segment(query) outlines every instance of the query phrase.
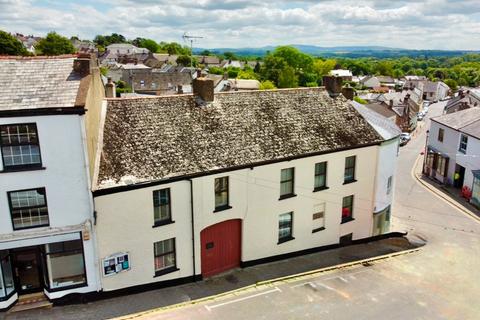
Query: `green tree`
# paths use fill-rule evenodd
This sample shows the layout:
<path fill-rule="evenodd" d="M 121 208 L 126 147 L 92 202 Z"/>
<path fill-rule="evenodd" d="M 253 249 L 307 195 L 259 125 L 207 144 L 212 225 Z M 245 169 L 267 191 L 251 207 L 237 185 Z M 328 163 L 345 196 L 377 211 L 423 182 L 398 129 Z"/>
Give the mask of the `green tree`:
<path fill-rule="evenodd" d="M 5 55 L 27 55 L 28 53 L 24 46 L 23 45 L 20 41 L 10 34 L 1 30 L 0 31 L 0 54 Z"/>
<path fill-rule="evenodd" d="M 298 87 L 298 77 L 295 72 L 295 69 L 291 66 L 287 65 L 280 71 L 278 81 L 278 87 L 281 88 L 293 88 Z"/>
<path fill-rule="evenodd" d="M 260 84 L 260 88 L 258 89 L 263 90 L 267 90 L 276 89 L 275 85 L 274 84 L 274 83 L 269 80 L 265 80 L 267 81 L 262 81 Z"/>
<path fill-rule="evenodd" d="M 367 101 L 363 99 L 359 98 L 361 97 L 356 96 L 352 99 L 355 101 L 361 104 L 365 104 L 363 105 L 367 104 Z"/>
<path fill-rule="evenodd" d="M 186 67 L 191 66 L 189 65 L 196 66 L 197 65 L 197 61 L 193 56 L 187 55 L 179 55 L 176 61 L 178 65 L 181 65 Z"/>
<path fill-rule="evenodd" d="M 76 52 L 75 48 L 72 44 L 69 39 L 60 35 L 55 32 L 49 32 L 46 37 L 40 40 L 36 47 L 37 52 L 44 55 L 51 55 L 72 54 Z"/>
<path fill-rule="evenodd" d="M 118 43 L 128 43 L 127 39 L 123 36 L 123 35 L 115 33 L 110 34 L 112 35 L 98 35 L 94 38 L 93 42 L 96 44 L 105 48 L 111 44 Z"/>
<path fill-rule="evenodd" d="M 443 82 L 448 85 L 452 91 L 457 91 L 458 87 L 458 85 L 456 81 L 452 79 L 447 79 Z"/>
<path fill-rule="evenodd" d="M 159 44 L 155 41 L 151 39 L 141 38 L 137 38 L 131 42 L 133 44 L 138 47 L 143 48 L 147 48 L 150 52 L 155 53 L 157 53 L 158 52 L 160 48 Z"/>
<path fill-rule="evenodd" d="M 162 42 L 158 45 L 160 46 L 159 51 L 165 53 L 167 53 L 171 55 L 189 55 L 192 53 L 191 52 L 190 48 L 181 45 L 175 42 L 168 43 L 164 42 Z"/>

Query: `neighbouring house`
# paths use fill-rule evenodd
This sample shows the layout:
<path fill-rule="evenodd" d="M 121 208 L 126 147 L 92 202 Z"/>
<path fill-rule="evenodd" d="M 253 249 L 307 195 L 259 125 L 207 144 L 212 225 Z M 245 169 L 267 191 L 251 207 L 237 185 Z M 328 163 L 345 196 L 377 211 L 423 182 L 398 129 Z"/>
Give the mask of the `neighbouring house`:
<path fill-rule="evenodd" d="M 436 102 L 444 99 L 448 96 L 450 89 L 444 82 L 440 81 L 431 81 L 423 77 L 418 77 L 416 78 L 410 78 L 405 81 L 404 85 L 404 89 L 409 89 L 411 90 L 415 88 L 422 92 L 422 98 L 429 101 Z"/>
<path fill-rule="evenodd" d="M 394 179 L 395 175 L 399 146 L 399 137 L 402 133 L 400 129 L 394 122 L 378 113 L 371 110 L 364 105 L 351 100 L 351 103 L 354 107 L 377 132 L 385 140 L 379 145 L 378 162 L 383 165 L 377 165 L 376 178 L 373 231 L 374 236 L 389 232 L 392 206 L 394 193 L 395 183 Z"/>
<path fill-rule="evenodd" d="M 129 71 L 134 70 L 151 70 L 151 68 L 143 64 L 137 64 L 131 63 L 125 64 L 115 63 L 115 64 L 109 67 L 107 73 L 107 77 L 111 78 L 114 82 L 121 81 L 119 80 L 126 81 L 127 83 L 128 77 L 128 73 L 124 72 L 127 70 Z M 127 74 L 127 76 L 124 75 Z"/>
<path fill-rule="evenodd" d="M 390 119 L 394 119 L 395 124 L 404 132 L 411 132 L 416 128 L 417 122 L 417 113 L 421 110 L 423 102 L 421 97 L 421 93 L 417 88 L 412 90 L 404 90 L 401 92 L 391 92 L 387 93 L 370 95 L 366 107 Z"/>
<path fill-rule="evenodd" d="M 178 92 L 183 93 L 183 87 L 190 86 L 192 81 L 192 72 L 190 68 L 169 66 L 169 68 L 155 69 L 148 68 L 138 69 L 123 69 L 123 74 L 121 79 L 129 85 L 135 93 L 144 94 L 159 95 L 172 94 Z"/>
<path fill-rule="evenodd" d="M 36 37 L 32 35 L 28 35 L 26 36 L 22 34 L 16 33 L 17 34 L 13 34 L 23 45 L 28 52 L 32 54 L 35 54 L 35 47 L 37 44 L 41 39 L 41 37 Z"/>
<path fill-rule="evenodd" d="M 244 61 L 234 60 L 223 60 L 221 64 L 221 67 L 225 68 L 225 69 L 230 67 L 243 69 L 245 65 L 245 63 Z"/>
<path fill-rule="evenodd" d="M 242 91 L 259 90 L 260 88 L 260 83 L 258 80 L 252 79 L 227 79 L 218 84 L 219 88 L 219 89 L 214 91 L 216 92 L 229 91 Z"/>
<path fill-rule="evenodd" d="M 480 107 L 480 89 L 460 89 L 455 96 L 448 100 L 444 108 L 444 113 L 451 113 L 470 108 L 475 107 Z"/>
<path fill-rule="evenodd" d="M 206 68 L 211 67 L 221 67 L 221 61 L 219 57 L 215 56 L 195 56 L 195 59 L 196 57 L 198 63 L 204 65 Z"/>
<path fill-rule="evenodd" d="M 329 73 L 330 76 L 333 76 L 342 78 L 343 81 L 352 81 L 353 74 L 352 73 L 350 70 L 340 69 L 334 69 L 336 70 L 331 70 Z"/>
<path fill-rule="evenodd" d="M 442 183 L 452 186 L 461 190 L 467 194 L 471 194 L 471 202 L 480 208 L 480 108 L 470 108 L 461 111 L 432 118 L 427 141 L 427 156 L 424 165 L 424 173 L 428 176 Z"/>
<path fill-rule="evenodd" d="M 379 231 L 375 215 L 389 200 L 375 199 L 378 192 L 386 193 L 389 187 L 384 176 L 378 179 L 377 167 L 395 161 L 396 157 L 383 158 L 382 144 L 387 141 L 341 96 L 333 100 L 324 88 L 311 88 L 223 93 L 214 93 L 214 81 L 200 76 L 193 81 L 193 94 L 146 98 L 109 99 L 104 102 L 100 149 L 95 165 L 93 200 L 97 214 L 98 251 L 102 269 L 102 291 L 108 292 L 129 288 L 150 288 L 208 277 L 239 266 L 243 267 L 323 249 L 328 246 L 368 237 L 387 230 L 387 212 Z"/>
<path fill-rule="evenodd" d="M 91 192 L 89 165 L 94 163 L 97 144 L 98 123 L 104 91 L 98 66 L 95 60 L 88 55 L 79 56 L 41 57 L 0 57 L 0 169 L 0 309 L 8 308 L 24 295 L 32 293 L 40 293 L 33 299 L 54 301 L 100 290 L 97 256 L 95 252 L 94 210 Z"/>
<path fill-rule="evenodd" d="M 389 76 L 376 76 L 377 79 L 380 83 L 382 88 L 383 87 L 387 87 L 391 89 L 395 89 L 396 83 L 395 79 L 393 77 Z"/>
<path fill-rule="evenodd" d="M 73 45 L 79 53 L 93 53 L 97 54 L 98 53 L 98 49 L 95 44 L 92 41 L 80 40 L 75 39 L 71 41 Z"/>
<path fill-rule="evenodd" d="M 376 76 L 366 76 L 360 80 L 360 84 L 365 87 L 371 89 L 381 87 L 381 83 Z"/>
<path fill-rule="evenodd" d="M 106 47 L 106 51 L 107 51 L 121 55 L 137 54 L 139 53 L 143 54 L 147 54 L 151 52 L 147 49 L 145 48 L 140 48 L 128 43 L 118 43 L 114 44 L 110 44 L 110 45 Z"/>

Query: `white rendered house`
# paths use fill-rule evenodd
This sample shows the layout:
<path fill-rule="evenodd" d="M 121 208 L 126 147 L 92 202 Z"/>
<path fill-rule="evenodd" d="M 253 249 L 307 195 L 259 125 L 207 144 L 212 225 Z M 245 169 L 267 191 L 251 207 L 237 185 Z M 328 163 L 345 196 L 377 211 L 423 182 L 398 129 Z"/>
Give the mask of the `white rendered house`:
<path fill-rule="evenodd" d="M 9 308 L 21 295 L 42 292 L 51 300 L 63 298 L 69 295 L 98 291 L 98 269 L 96 265 L 94 222 L 88 165 L 87 140 L 85 128 L 86 109 L 103 98 L 99 74 L 92 72 L 90 59 L 71 56 L 58 58 L 33 57 L 29 58 L 7 57 L 0 58 L 0 275 L 0 309 Z"/>
<path fill-rule="evenodd" d="M 381 144 L 386 140 L 342 97 L 333 100 L 323 88 L 297 89 L 213 94 L 213 81 L 199 77 L 193 84 L 195 94 L 133 99 L 108 99 L 104 104 L 101 132 L 94 177 L 94 200 L 97 217 L 98 252 L 101 263 L 101 287 L 106 292 L 132 287 L 153 287 L 207 277 L 240 266 L 247 266 L 313 251 L 355 239 L 367 238 L 374 234 L 374 215 L 376 203 L 378 158 Z M 385 160 L 395 162 L 396 152 L 394 158 Z"/>
<path fill-rule="evenodd" d="M 428 152 L 424 167 L 424 173 L 442 183 L 447 184 L 459 189 L 466 188 L 472 193 L 471 202 L 480 207 L 480 139 L 480 108 L 475 107 L 442 115 L 431 119 L 431 126 L 429 130 L 427 145 Z"/>

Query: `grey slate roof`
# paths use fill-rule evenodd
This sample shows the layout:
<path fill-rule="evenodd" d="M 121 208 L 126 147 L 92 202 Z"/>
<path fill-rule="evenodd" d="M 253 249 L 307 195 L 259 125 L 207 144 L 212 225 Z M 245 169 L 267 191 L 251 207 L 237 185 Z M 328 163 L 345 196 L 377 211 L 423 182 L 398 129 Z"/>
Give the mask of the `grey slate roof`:
<path fill-rule="evenodd" d="M 37 58 L 39 57 L 28 58 L 0 57 L 0 111 L 26 109 L 53 108 L 59 108 L 74 107 L 78 91 L 80 84 L 81 76 L 77 73 L 73 71 L 73 65 L 74 57 L 62 58 Z"/>
<path fill-rule="evenodd" d="M 198 106 L 193 95 L 184 95 L 127 99 L 108 99 L 103 135 L 103 144 L 98 171 L 97 190 L 125 184 L 125 178 L 136 183 L 159 180 L 209 171 L 247 166 L 269 161 L 279 161 L 286 158 L 350 148 L 382 142 L 382 138 L 344 98 L 331 99 L 323 88 L 222 93 L 216 94 L 214 102 L 205 106 Z"/>
<path fill-rule="evenodd" d="M 398 136 L 402 133 L 400 129 L 393 121 L 382 115 L 370 109 L 366 106 L 355 101 L 349 101 L 352 105 L 365 119 L 385 140 L 389 140 Z"/>
<path fill-rule="evenodd" d="M 447 114 L 432 118 L 432 120 L 439 123 L 458 131 L 463 132 L 469 135 L 480 139 L 480 107 L 475 107 L 463 110 L 448 114 Z"/>

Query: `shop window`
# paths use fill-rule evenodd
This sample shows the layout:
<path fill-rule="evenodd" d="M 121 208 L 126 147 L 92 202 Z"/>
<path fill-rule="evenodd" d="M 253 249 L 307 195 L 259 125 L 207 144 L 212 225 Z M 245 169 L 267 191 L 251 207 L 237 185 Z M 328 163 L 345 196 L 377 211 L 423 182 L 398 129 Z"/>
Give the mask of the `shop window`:
<path fill-rule="evenodd" d="M 46 262 L 50 289 L 63 289 L 69 287 L 75 287 L 85 285 L 87 281 L 86 276 L 82 242 L 81 240 L 70 241 L 48 244 L 45 246 Z"/>
<path fill-rule="evenodd" d="M 0 251 L 0 300 L 11 295 L 15 290 L 13 275 L 12 270 L 10 257 L 7 251 Z"/>

